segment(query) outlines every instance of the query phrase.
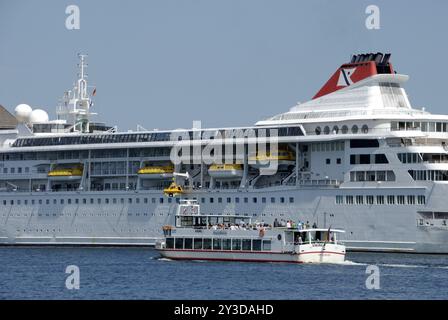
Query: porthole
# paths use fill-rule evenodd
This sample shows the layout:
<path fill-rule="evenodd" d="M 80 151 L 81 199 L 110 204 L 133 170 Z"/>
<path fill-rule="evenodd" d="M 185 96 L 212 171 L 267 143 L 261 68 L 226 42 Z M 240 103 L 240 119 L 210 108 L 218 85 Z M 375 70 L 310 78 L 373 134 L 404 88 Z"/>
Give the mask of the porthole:
<path fill-rule="evenodd" d="M 280 241 L 282 238 L 281 234 L 278 234 L 277 239 Z"/>
<path fill-rule="evenodd" d="M 368 126 L 364 124 L 361 129 L 361 131 L 363 134 L 367 134 L 368 132 Z"/>
<path fill-rule="evenodd" d="M 324 134 L 328 135 L 330 133 L 330 129 L 329 126 L 325 126 L 324 129 Z"/>
<path fill-rule="evenodd" d="M 332 132 L 334 134 L 338 134 L 339 130 L 339 127 L 338 126 L 334 126 Z"/>
<path fill-rule="evenodd" d="M 353 134 L 359 133 L 358 132 L 358 126 L 357 125 L 353 125 L 351 130 Z"/>
<path fill-rule="evenodd" d="M 320 135 L 321 133 L 321 129 L 319 126 L 315 128 L 315 131 L 316 135 Z"/>
<path fill-rule="evenodd" d="M 348 127 L 345 125 L 343 125 L 341 129 L 342 134 L 347 134 L 348 130 Z"/>

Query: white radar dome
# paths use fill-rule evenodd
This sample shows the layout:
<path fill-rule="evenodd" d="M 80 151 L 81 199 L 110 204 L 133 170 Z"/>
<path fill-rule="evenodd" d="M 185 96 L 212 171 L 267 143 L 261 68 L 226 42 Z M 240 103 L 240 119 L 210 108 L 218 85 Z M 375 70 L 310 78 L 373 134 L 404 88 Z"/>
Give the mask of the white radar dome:
<path fill-rule="evenodd" d="M 32 124 L 37 123 L 41 123 L 48 122 L 49 118 L 48 114 L 44 110 L 38 109 L 36 109 L 32 111 L 29 117 L 29 122 Z"/>
<path fill-rule="evenodd" d="M 29 119 L 31 112 L 32 114 L 32 109 L 29 105 L 25 104 L 19 104 L 15 109 L 15 115 L 18 121 L 21 122 L 27 122 Z"/>

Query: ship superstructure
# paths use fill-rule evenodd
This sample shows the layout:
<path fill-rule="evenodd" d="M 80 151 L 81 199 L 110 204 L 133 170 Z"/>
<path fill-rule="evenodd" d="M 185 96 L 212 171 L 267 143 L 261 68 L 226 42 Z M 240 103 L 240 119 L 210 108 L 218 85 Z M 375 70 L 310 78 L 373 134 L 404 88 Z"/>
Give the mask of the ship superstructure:
<path fill-rule="evenodd" d="M 1 244 L 140 245 L 154 244 L 161 235 L 161 226 L 173 223 L 177 205 L 181 199 L 197 199 L 206 214 L 250 217 L 255 221 L 271 224 L 275 219 L 307 222 L 321 228 L 338 228 L 346 230 L 344 241 L 348 250 L 363 250 L 448 253 L 448 211 L 445 198 L 448 191 L 448 116 L 434 114 L 412 107 L 403 86 L 409 77 L 395 72 L 389 60 L 390 54 L 355 54 L 348 63 L 342 65 L 310 101 L 294 106 L 290 110 L 247 127 L 202 129 L 197 127 L 187 130 L 118 132 L 116 128 L 91 121 L 92 95 L 87 84 L 85 55 L 80 57 L 80 74 L 73 90 L 66 93 L 57 111 L 58 120 L 49 120 L 45 111 L 18 105 L 15 118 L 1 108 L 0 133 L 0 239 Z"/>

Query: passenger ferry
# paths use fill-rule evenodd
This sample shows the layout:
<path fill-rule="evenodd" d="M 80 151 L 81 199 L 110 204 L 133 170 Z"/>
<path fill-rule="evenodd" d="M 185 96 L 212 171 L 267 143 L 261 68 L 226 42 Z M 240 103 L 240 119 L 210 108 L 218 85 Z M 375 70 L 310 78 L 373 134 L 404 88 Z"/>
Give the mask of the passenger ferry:
<path fill-rule="evenodd" d="M 135 131 L 120 132 L 117 127 L 100 123 L 93 112 L 96 89 L 88 85 L 86 55 L 80 55 L 79 72 L 74 88 L 65 93 L 56 109 L 56 118 L 51 120 L 46 111 L 22 103 L 10 112 L 0 105 L 0 245 L 153 245 L 162 235 L 161 226 L 174 224 L 177 207 L 181 200 L 196 199 L 207 216 L 226 215 L 249 218 L 273 225 L 275 220 L 307 221 L 321 229 L 345 229 L 344 240 L 347 250 L 394 252 L 448 253 L 448 116 L 429 113 L 425 108 L 412 106 L 404 87 L 409 77 L 396 71 L 390 61 L 390 54 L 355 54 L 339 67 L 309 101 L 294 105 L 284 113 L 273 107 L 273 116 L 244 127 L 233 128 L 203 128 L 194 124 L 192 128 L 172 130 L 148 130 L 138 126 Z M 259 148 L 257 141 L 265 141 L 265 148 Z M 126 112 L 132 112 L 132 105 L 124 107 Z"/>
<path fill-rule="evenodd" d="M 283 226 L 278 225 L 274 226 L 261 222 L 252 222 L 252 218 L 233 215 L 216 215 L 202 214 L 198 203 L 194 200 L 181 200 L 175 218 L 176 226 L 167 225 L 163 227 L 164 238 L 156 243 L 156 248 L 163 257 L 175 260 L 202 260 L 225 261 L 260 262 L 316 263 L 342 263 L 345 259 L 345 246 L 337 240 L 337 235 L 346 231 L 329 228 L 325 229 L 319 228 L 302 228 L 289 221 Z"/>

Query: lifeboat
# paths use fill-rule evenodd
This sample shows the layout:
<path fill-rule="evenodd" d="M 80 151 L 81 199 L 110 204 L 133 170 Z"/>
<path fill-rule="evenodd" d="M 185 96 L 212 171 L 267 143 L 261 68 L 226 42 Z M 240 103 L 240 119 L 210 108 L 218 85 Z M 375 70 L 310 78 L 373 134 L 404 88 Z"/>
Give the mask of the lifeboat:
<path fill-rule="evenodd" d="M 218 179 L 224 179 L 241 178 L 243 175 L 243 166 L 240 164 L 214 164 L 209 167 L 208 172 L 211 177 Z"/>
<path fill-rule="evenodd" d="M 140 178 L 145 179 L 162 179 L 173 178 L 174 166 L 170 165 L 166 166 L 149 166 L 143 167 L 138 170 L 138 174 Z"/>
<path fill-rule="evenodd" d="M 277 162 L 279 167 L 282 166 L 289 166 L 295 164 L 295 156 L 293 152 L 289 150 L 285 149 L 278 149 L 280 150 L 275 150 L 271 152 L 257 153 L 256 156 L 249 156 L 249 164 L 254 167 L 258 168 L 267 167 L 269 166 L 271 162 Z"/>
<path fill-rule="evenodd" d="M 163 190 L 164 194 L 170 197 L 171 197 L 184 194 L 185 193 L 183 187 L 179 185 L 174 182 L 172 182 L 168 188 L 166 188 Z"/>
<path fill-rule="evenodd" d="M 83 166 L 81 165 L 75 165 L 77 166 L 69 167 L 57 167 L 52 170 L 49 171 L 47 175 L 50 180 L 58 181 L 69 180 L 78 180 L 82 178 L 83 172 Z"/>

